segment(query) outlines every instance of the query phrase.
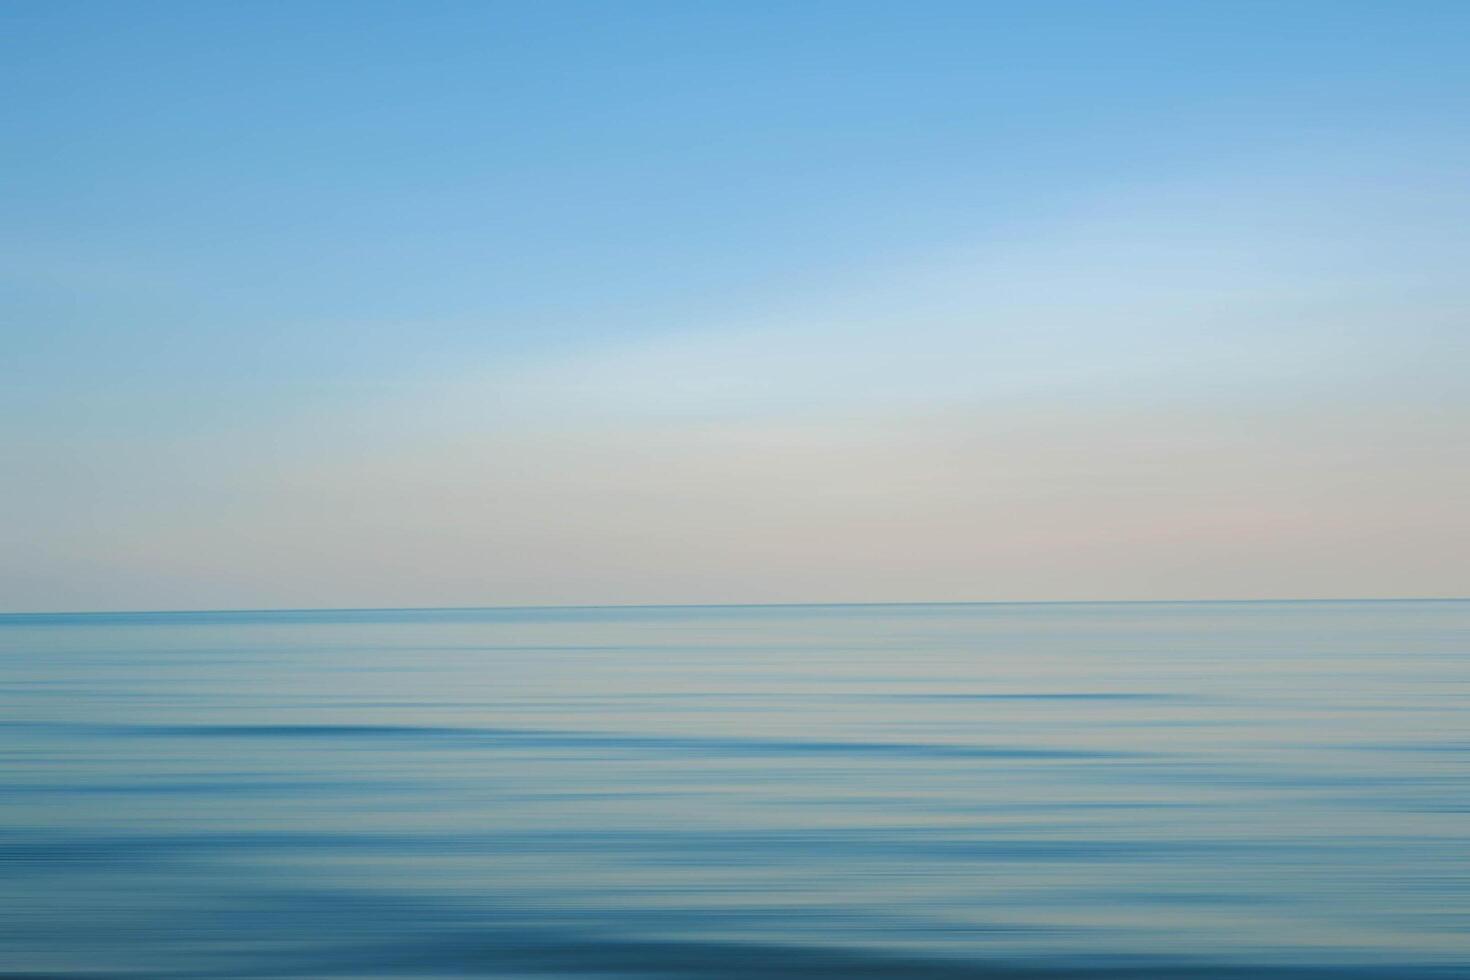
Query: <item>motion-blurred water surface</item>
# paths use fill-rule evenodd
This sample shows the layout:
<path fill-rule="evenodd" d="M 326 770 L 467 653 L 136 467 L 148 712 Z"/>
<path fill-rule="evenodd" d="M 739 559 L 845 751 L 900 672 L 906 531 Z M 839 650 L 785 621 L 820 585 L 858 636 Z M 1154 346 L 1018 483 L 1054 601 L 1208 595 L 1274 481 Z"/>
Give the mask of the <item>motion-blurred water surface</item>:
<path fill-rule="evenodd" d="M 1470 602 L 831 606 L 0 616 L 0 873 L 0 976 L 274 977 L 1383 977 L 1470 977 Z"/>

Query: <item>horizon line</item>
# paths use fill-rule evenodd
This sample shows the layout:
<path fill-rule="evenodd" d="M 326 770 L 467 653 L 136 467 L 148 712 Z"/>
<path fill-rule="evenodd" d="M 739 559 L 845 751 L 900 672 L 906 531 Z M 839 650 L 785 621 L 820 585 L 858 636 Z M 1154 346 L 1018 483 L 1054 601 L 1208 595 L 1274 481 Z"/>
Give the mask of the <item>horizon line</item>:
<path fill-rule="evenodd" d="M 1330 604 L 1415 602 L 1422 603 L 1449 603 L 1470 601 L 1470 596 L 1426 596 L 1418 597 L 1220 598 L 1166 599 L 1061 599 L 866 601 L 702 603 L 562 603 L 466 606 L 298 607 L 236 608 L 0 611 L 0 619 L 31 617 L 87 616 L 160 616 L 328 613 L 417 612 L 600 610 L 819 608 L 993 606 L 1080 605 L 1291 604 L 1315 603 Z"/>

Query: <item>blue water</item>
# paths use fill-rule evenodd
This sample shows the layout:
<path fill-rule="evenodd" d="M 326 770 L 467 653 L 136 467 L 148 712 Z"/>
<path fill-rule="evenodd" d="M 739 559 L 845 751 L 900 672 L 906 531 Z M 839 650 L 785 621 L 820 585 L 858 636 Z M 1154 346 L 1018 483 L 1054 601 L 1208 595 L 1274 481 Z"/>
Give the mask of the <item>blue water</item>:
<path fill-rule="evenodd" d="M 0 975 L 58 977 L 1160 978 L 1470 977 L 1470 602 L 950 605 L 0 616 Z"/>

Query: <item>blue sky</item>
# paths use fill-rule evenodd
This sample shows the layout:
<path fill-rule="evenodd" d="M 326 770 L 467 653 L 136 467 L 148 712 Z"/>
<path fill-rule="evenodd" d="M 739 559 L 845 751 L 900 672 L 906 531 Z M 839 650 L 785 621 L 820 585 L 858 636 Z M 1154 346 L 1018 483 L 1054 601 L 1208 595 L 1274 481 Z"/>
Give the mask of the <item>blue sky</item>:
<path fill-rule="evenodd" d="M 12 609 L 1420 595 L 1467 594 L 1464 321 L 1467 247 L 1465 4 L 1421 2 L 1019 3 L 47 3 L 0 4 L 3 344 L 0 606 Z"/>

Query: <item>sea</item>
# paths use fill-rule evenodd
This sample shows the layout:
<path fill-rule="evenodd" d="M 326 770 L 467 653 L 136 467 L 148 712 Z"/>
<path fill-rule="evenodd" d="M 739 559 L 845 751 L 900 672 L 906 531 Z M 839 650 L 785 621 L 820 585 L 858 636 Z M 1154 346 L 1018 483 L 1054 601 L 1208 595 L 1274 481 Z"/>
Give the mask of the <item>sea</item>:
<path fill-rule="evenodd" d="M 8 978 L 779 978 L 1411 980 L 1470 977 L 1470 601 L 826 605 L 0 615 L 0 976 Z"/>

